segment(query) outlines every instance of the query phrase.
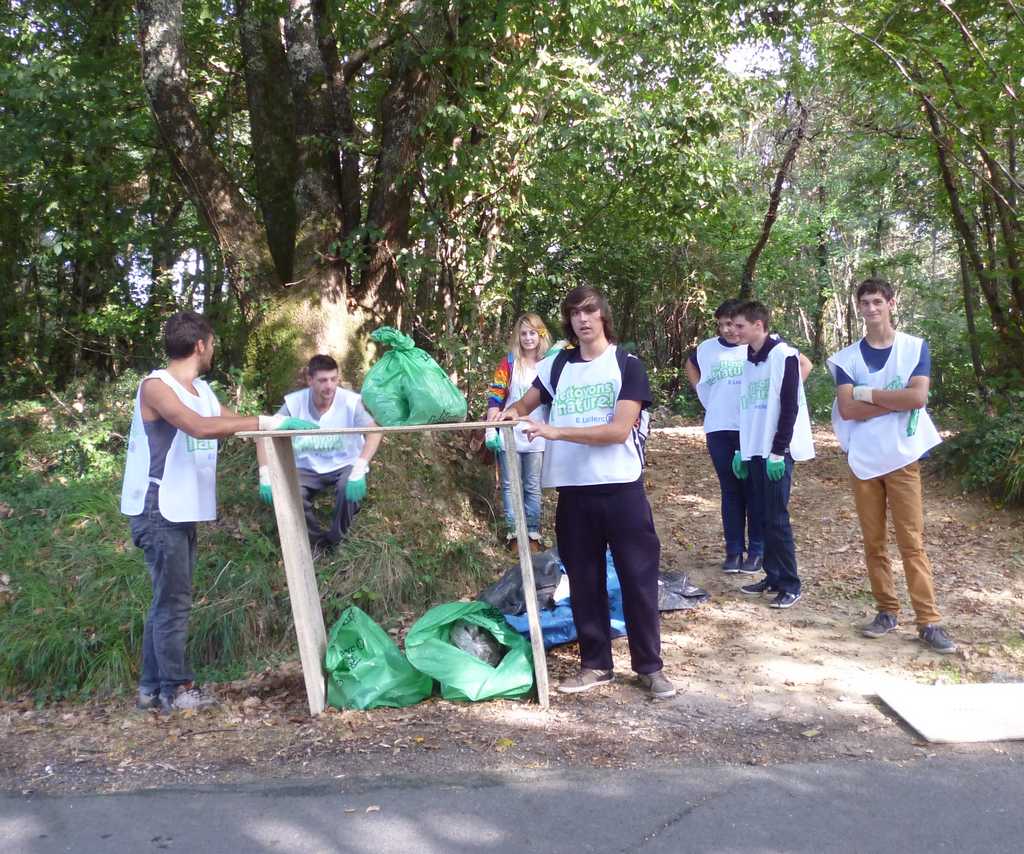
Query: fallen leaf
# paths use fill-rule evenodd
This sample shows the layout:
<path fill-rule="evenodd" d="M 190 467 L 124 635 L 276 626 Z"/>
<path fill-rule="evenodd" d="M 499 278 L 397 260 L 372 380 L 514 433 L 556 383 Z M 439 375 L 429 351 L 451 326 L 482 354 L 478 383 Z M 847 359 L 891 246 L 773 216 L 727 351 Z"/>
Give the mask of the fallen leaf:
<path fill-rule="evenodd" d="M 818 736 L 820 734 L 820 730 L 816 729 L 809 729 L 801 732 L 804 737 L 811 738 Z"/>
<path fill-rule="evenodd" d="M 515 741 L 508 738 L 499 738 L 495 743 L 495 750 L 498 752 L 504 752 L 515 746 Z"/>

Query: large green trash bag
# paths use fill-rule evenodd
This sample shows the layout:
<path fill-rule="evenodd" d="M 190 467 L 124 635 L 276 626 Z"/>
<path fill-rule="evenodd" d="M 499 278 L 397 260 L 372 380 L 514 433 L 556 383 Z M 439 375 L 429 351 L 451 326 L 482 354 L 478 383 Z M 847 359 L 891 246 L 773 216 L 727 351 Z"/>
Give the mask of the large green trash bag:
<path fill-rule="evenodd" d="M 431 676 L 440 683 L 442 696 L 446 699 L 471 701 L 522 696 L 531 690 L 533 683 L 532 653 L 528 641 L 506 623 L 500 612 L 482 601 L 442 604 L 431 609 L 413 625 L 406 637 L 405 648 L 409 662 L 418 670 Z M 483 627 L 507 650 L 499 664 L 494 666 L 454 646 L 449 639 L 453 625 L 460 620 Z"/>
<path fill-rule="evenodd" d="M 327 672 L 327 702 L 337 708 L 367 709 L 386 706 L 401 707 L 412 705 L 431 695 L 433 688 L 433 679 L 412 667 L 395 643 L 382 628 L 357 606 L 351 606 L 344 611 L 330 630 L 325 657 L 325 668 Z"/>
<path fill-rule="evenodd" d="M 370 337 L 378 343 L 390 346 L 391 350 L 383 354 L 366 375 L 361 392 L 363 403 L 379 425 L 388 427 L 464 421 L 467 413 L 467 400 L 438 364 L 423 350 L 416 348 L 412 339 L 395 328 L 385 326 L 374 331 Z"/>

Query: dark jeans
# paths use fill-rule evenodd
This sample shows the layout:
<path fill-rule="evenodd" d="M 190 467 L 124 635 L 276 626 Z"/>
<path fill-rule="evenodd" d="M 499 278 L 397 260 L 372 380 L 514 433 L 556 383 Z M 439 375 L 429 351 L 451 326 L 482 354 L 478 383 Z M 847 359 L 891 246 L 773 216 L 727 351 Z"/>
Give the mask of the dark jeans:
<path fill-rule="evenodd" d="M 714 431 L 706 435 L 707 448 L 720 483 L 722 520 L 727 556 L 738 555 L 761 556 L 764 551 L 762 528 L 763 509 L 756 503 L 750 480 L 738 480 L 732 472 L 732 462 L 735 451 L 739 450 L 739 431 Z"/>
<path fill-rule="evenodd" d="M 188 625 L 192 602 L 192 580 L 196 559 L 196 522 L 177 523 L 166 520 L 158 510 L 158 488 L 154 483 L 147 492 L 143 513 L 129 518 L 133 544 L 142 550 L 152 583 L 153 594 L 143 633 L 142 671 L 139 686 L 143 691 L 171 696 L 179 685 L 191 682 L 194 676 L 186 657 Z"/>
<path fill-rule="evenodd" d="M 359 507 L 358 503 L 347 501 L 345 494 L 348 478 L 353 466 L 347 466 L 332 472 L 319 473 L 304 469 L 298 469 L 299 482 L 308 532 L 311 544 L 322 542 L 337 545 L 344 537 Z M 317 494 L 332 487 L 335 491 L 335 503 L 330 528 L 325 530 L 316 513 L 313 502 Z"/>
<path fill-rule="evenodd" d="M 622 590 L 624 614 L 633 671 L 646 675 L 661 670 L 658 594 L 660 544 L 642 482 L 612 490 L 590 487 L 560 490 L 556 513 L 556 533 L 559 553 L 570 581 L 570 601 L 579 640 L 582 668 L 606 671 L 613 668 L 607 577 L 606 550 L 610 547 Z"/>
<path fill-rule="evenodd" d="M 767 478 L 766 459 L 762 457 L 753 457 L 749 462 L 749 480 L 755 502 L 763 508 L 763 528 L 764 542 L 763 565 L 769 584 L 780 591 L 796 594 L 800 592 L 801 582 L 798 575 L 795 545 L 788 510 L 788 505 L 792 480 L 793 461 L 788 452 L 785 456 L 785 473 L 779 481 L 772 481 Z"/>

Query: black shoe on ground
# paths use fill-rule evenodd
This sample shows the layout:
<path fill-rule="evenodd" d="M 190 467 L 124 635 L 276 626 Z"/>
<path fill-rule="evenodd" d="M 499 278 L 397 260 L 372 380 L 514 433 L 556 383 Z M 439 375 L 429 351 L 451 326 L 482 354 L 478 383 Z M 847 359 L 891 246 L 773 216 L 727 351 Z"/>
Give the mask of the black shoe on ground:
<path fill-rule="evenodd" d="M 919 627 L 918 632 L 919 638 L 925 643 L 934 651 L 943 654 L 955 653 L 958 650 L 956 645 L 940 625 L 934 624 Z"/>
<path fill-rule="evenodd" d="M 792 607 L 802 598 L 800 593 L 781 592 L 769 603 L 769 607 L 777 609 L 786 609 Z"/>
<path fill-rule="evenodd" d="M 733 554 L 727 556 L 727 557 L 721 566 L 722 571 L 727 574 L 735 574 L 741 572 L 741 568 L 743 564 L 743 558 L 742 554 Z"/>
<path fill-rule="evenodd" d="M 897 629 L 898 623 L 896 615 L 881 610 L 870 623 L 862 627 L 862 635 L 869 638 L 879 638 Z"/>
<path fill-rule="evenodd" d="M 761 555 L 749 555 L 742 563 L 738 571 L 743 574 L 754 575 L 763 571 L 763 559 Z"/>
<path fill-rule="evenodd" d="M 146 711 L 157 710 L 162 707 L 158 690 L 150 692 L 140 688 L 138 691 L 137 699 L 135 708 L 139 711 Z"/>
<path fill-rule="evenodd" d="M 777 593 L 778 591 L 768 582 L 767 578 L 757 582 L 739 587 L 741 593 L 748 595 L 761 595 L 765 593 Z"/>

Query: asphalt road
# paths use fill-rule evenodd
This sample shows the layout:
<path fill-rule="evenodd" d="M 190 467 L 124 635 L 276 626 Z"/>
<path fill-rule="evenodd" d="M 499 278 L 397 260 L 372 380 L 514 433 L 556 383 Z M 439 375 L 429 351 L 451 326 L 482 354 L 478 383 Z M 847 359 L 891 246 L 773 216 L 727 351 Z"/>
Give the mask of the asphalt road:
<path fill-rule="evenodd" d="M 1008 757 L 931 759 L 899 765 L 875 760 L 766 767 L 713 766 L 651 771 L 526 772 L 515 777 L 492 775 L 446 779 L 346 778 L 190 789 L 155 789 L 127 794 L 62 796 L 0 794 L 0 853 L 11 854 L 182 852 L 213 854 L 244 852 L 439 852 L 515 852 L 521 854 L 552 852 L 707 852 L 907 854 L 911 852 L 1021 852 L 1024 848 L 1024 768 Z"/>

